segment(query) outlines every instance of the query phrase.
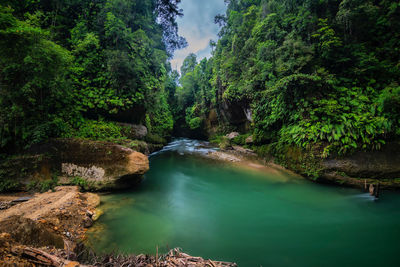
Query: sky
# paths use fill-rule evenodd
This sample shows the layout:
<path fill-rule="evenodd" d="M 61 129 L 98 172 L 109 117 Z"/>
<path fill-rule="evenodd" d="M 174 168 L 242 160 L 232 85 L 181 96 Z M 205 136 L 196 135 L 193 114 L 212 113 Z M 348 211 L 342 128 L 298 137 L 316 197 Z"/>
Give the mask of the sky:
<path fill-rule="evenodd" d="M 209 45 L 209 40 L 217 40 L 217 35 L 219 31 L 219 26 L 214 23 L 214 17 L 218 14 L 225 14 L 226 6 L 223 0 L 182 0 L 179 7 L 183 9 L 184 16 L 177 19 L 179 31 L 180 35 L 187 39 L 188 45 L 185 49 L 175 51 L 174 57 L 171 61 L 172 69 L 175 69 L 179 71 L 183 61 L 190 53 L 195 53 L 197 57 L 198 62 L 205 57 L 209 58 L 211 55 L 211 48 Z"/>

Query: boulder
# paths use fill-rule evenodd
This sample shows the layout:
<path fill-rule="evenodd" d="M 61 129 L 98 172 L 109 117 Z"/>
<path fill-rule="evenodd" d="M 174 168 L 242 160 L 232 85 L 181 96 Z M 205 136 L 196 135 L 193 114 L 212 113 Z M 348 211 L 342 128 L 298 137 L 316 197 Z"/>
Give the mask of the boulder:
<path fill-rule="evenodd" d="M 60 184 L 78 184 L 90 190 L 99 191 L 121 189 L 138 184 L 142 179 L 142 175 L 149 170 L 149 162 L 147 156 L 128 147 L 109 142 L 95 141 L 73 138 L 61 138 L 51 140 L 46 143 L 33 146 L 22 156 L 13 158 L 4 163 L 0 163 L 0 168 L 4 167 L 4 173 L 14 181 L 18 183 L 18 190 L 24 190 L 28 184 L 39 181 L 50 180 L 56 175 Z"/>
<path fill-rule="evenodd" d="M 148 157 L 143 154 L 133 150 L 113 143 L 78 139 L 56 139 L 51 142 L 52 149 L 54 150 L 54 158 L 58 167 L 63 175 L 69 178 L 79 177 L 87 181 L 90 188 L 97 190 L 122 189 L 140 182 L 142 175 L 149 170 L 149 164 Z"/>
<path fill-rule="evenodd" d="M 113 143 L 100 141 L 95 141 L 73 138 L 63 138 L 59 139 L 54 139 L 44 144 L 35 145 L 23 155 L 11 158 L 4 162 L 0 162 L 0 167 L 6 175 L 2 175 L 14 181 L 18 185 L 15 189 L 22 190 L 27 188 L 25 187 L 33 182 L 37 182 L 53 179 L 55 173 L 58 178 L 58 182 L 62 184 L 68 184 L 85 183 L 85 187 L 90 190 L 99 191 L 121 189 L 138 184 L 142 179 L 142 175 L 149 170 L 149 162 L 147 156 L 130 148 Z M 0 181 L 3 179 L 0 175 Z"/>
<path fill-rule="evenodd" d="M 254 143 L 253 139 L 253 135 L 251 135 L 247 137 L 245 141 L 246 144 L 250 144 L 249 145 Z"/>
<path fill-rule="evenodd" d="M 240 135 L 238 132 L 232 132 L 226 135 L 226 137 L 230 140 L 231 140 Z"/>
<path fill-rule="evenodd" d="M 147 136 L 148 132 L 147 128 L 146 127 L 142 125 L 138 125 L 125 123 L 120 123 L 117 125 L 119 125 L 123 128 L 122 130 L 122 134 L 128 138 L 131 139 L 138 139 L 142 140 L 143 139 Z"/>

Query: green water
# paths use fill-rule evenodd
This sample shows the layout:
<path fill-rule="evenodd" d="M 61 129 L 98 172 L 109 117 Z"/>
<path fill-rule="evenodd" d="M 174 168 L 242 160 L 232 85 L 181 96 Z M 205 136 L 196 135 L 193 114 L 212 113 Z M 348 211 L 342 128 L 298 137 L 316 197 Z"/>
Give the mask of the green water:
<path fill-rule="evenodd" d="M 179 139 L 162 152 L 150 157 L 150 169 L 140 187 L 132 191 L 109 195 L 102 197 L 103 207 L 106 211 L 89 235 L 89 240 L 97 251 L 104 252 L 115 250 L 133 253 L 155 253 L 157 245 L 160 252 L 165 252 L 168 248 L 181 247 L 186 253 L 211 259 L 237 262 L 241 266 L 400 266 L 400 194 L 392 192 L 384 192 L 380 200 L 376 201 L 358 190 L 315 184 L 302 179 L 287 177 L 283 178 L 271 174 L 241 169 L 195 156 L 197 142 Z"/>

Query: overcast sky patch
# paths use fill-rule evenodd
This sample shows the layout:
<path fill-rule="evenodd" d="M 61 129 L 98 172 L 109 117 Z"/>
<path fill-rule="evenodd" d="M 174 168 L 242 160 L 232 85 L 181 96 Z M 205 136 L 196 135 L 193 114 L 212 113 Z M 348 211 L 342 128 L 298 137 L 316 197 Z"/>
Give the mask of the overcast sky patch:
<path fill-rule="evenodd" d="M 184 59 L 191 53 L 195 53 L 198 57 L 198 62 L 205 57 L 209 58 L 211 55 L 211 48 L 209 45 L 209 40 L 217 40 L 217 35 L 219 31 L 218 25 L 214 24 L 214 17 L 218 14 L 225 13 L 226 8 L 224 0 L 182 0 L 180 6 L 183 10 L 184 15 L 182 18 L 178 18 L 179 34 L 187 39 L 188 45 L 185 49 L 175 51 L 174 57 L 171 61 L 171 65 L 173 69 L 179 70 Z"/>

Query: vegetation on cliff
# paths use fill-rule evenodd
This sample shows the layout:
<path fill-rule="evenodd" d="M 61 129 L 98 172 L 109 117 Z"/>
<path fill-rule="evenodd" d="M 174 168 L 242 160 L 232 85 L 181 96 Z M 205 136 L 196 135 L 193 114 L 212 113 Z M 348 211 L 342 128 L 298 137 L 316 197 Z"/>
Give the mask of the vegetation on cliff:
<path fill-rule="evenodd" d="M 186 59 L 176 96 L 179 109 L 184 110 L 186 128 L 201 130 L 209 119 L 209 113 L 217 110 L 220 133 L 226 133 L 227 129 L 238 130 L 243 133 L 253 133 L 257 145 L 272 144 L 272 148 L 279 151 L 288 146 L 307 148 L 318 146 L 323 156 L 331 154 L 345 154 L 360 150 L 379 149 L 390 140 L 398 140 L 400 133 L 400 67 L 399 47 L 400 7 L 397 1 L 386 0 L 382 1 L 338 0 L 334 1 L 252 0 L 229 0 L 226 14 L 217 16 L 214 20 L 221 25 L 220 38 L 217 43 L 210 42 L 215 47 L 213 57 L 197 64 L 192 54 Z"/>

